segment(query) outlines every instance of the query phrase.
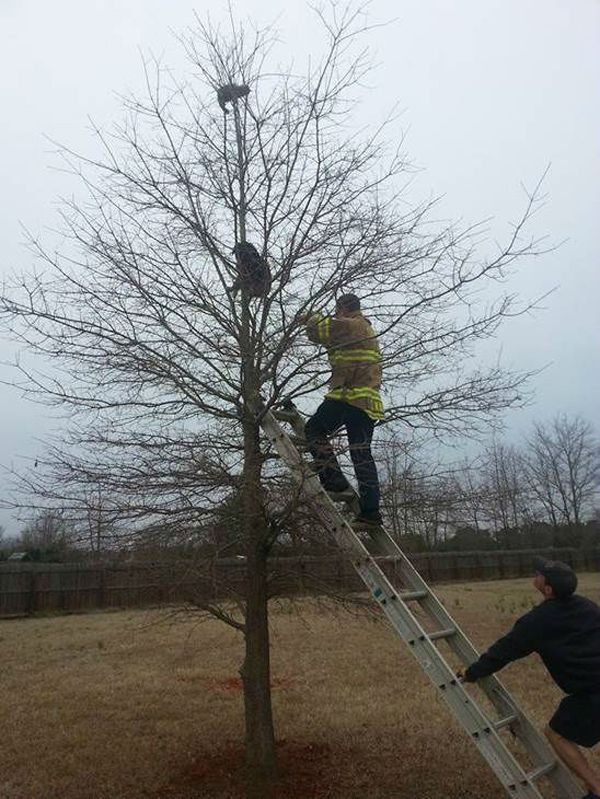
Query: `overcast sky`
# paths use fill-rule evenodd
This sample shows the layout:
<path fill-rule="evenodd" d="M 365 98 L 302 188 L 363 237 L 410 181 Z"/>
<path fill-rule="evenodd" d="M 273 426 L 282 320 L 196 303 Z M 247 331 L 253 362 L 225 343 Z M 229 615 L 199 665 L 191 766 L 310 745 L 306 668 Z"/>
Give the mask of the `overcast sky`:
<path fill-rule="evenodd" d="M 511 287 L 529 298 L 556 287 L 540 313 L 513 321 L 486 353 L 520 369 L 549 366 L 534 382 L 535 402 L 528 410 L 507 414 L 508 436 L 517 441 L 534 419 L 547 419 L 558 412 L 579 413 L 600 427 L 599 397 L 600 391 L 598 303 L 600 191 L 600 2 L 596 0 L 410 0 L 373 0 L 369 8 L 372 21 L 393 21 L 369 35 L 378 65 L 365 98 L 364 118 L 373 118 L 398 104 L 410 154 L 422 170 L 414 190 L 422 197 L 443 194 L 440 215 L 472 221 L 494 216 L 494 233 L 502 233 L 521 211 L 524 199 L 521 182 L 532 188 L 550 162 L 551 169 L 546 181 L 547 203 L 535 221 L 534 232 L 565 242 L 558 250 L 525 266 Z M 37 234 L 55 225 L 58 198 L 76 189 L 66 176 L 49 168 L 56 163 L 45 135 L 88 153 L 92 145 L 88 115 L 103 127 L 120 118 L 118 93 L 142 88 L 141 52 L 152 51 L 179 70 L 184 61 L 174 34 L 193 24 L 193 10 L 217 20 L 226 12 L 224 0 L 193 3 L 173 0 L 0 0 L 0 93 L 3 114 L 0 129 L 0 276 L 29 266 L 30 256 L 23 246 L 22 224 Z M 38 440 L 51 425 L 43 409 L 23 401 L 15 390 L 0 385 L 0 464 L 8 465 L 40 451 Z M 308 7 L 298 0 L 240 0 L 236 8 L 262 25 L 274 21 L 299 71 L 315 41 L 315 20 Z M 14 347 L 0 340 L 2 360 L 14 358 Z M 0 511 L 0 524 L 16 530 L 8 515 Z M 11 380 L 10 370 L 0 365 L 0 380 Z"/>

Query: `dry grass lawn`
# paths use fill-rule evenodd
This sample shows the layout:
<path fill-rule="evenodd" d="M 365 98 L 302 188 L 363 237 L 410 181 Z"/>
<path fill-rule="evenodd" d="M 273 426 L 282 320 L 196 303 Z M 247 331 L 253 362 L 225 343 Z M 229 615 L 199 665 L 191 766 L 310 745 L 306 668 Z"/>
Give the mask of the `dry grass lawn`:
<path fill-rule="evenodd" d="M 0 621 L 0 799 L 233 799 L 240 796 L 243 711 L 237 673 L 242 653 L 240 635 L 217 622 L 198 623 L 192 616 L 169 618 L 165 611 L 131 611 Z M 282 777 L 276 799 L 480 799 L 502 799 L 506 796 L 460 728 L 453 721 L 405 647 L 384 623 L 337 609 L 328 612 L 314 601 L 305 600 L 293 606 L 283 603 L 273 609 L 272 626 L 274 704 Z M 488 645 L 537 599 L 528 579 L 443 586 L 437 592 L 479 649 Z M 503 680 L 540 727 L 544 724 L 561 695 L 535 656 L 505 669 Z M 582 575 L 581 592 L 600 602 L 598 575 Z"/>

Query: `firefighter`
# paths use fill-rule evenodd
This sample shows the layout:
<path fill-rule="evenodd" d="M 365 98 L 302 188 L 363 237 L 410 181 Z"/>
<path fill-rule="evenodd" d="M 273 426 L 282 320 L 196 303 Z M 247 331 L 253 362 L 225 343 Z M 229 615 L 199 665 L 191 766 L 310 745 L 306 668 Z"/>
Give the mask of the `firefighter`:
<path fill-rule="evenodd" d="M 316 412 L 306 423 L 305 432 L 309 449 L 314 459 L 321 483 L 334 499 L 344 499 L 350 488 L 334 454 L 329 438 L 341 428 L 345 428 L 358 485 L 360 502 L 360 513 L 355 521 L 358 526 L 377 526 L 381 524 L 379 485 L 377 471 L 371 451 L 371 444 L 375 423 L 383 419 L 383 406 L 380 394 L 381 378 L 381 355 L 377 339 L 368 319 L 362 315 L 359 297 L 353 294 L 344 294 L 337 300 L 334 316 L 317 314 L 298 318 L 306 325 L 306 333 L 311 341 L 326 348 L 332 371 L 328 393 Z"/>

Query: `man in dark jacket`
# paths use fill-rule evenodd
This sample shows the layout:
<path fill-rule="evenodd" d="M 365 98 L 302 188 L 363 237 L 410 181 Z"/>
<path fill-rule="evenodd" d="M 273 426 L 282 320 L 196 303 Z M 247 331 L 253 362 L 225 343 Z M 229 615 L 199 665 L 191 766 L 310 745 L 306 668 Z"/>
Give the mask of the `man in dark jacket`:
<path fill-rule="evenodd" d="M 542 602 L 520 618 L 509 633 L 495 643 L 474 663 L 458 675 L 466 682 L 474 682 L 499 670 L 509 663 L 536 651 L 554 680 L 567 696 L 562 701 L 550 721 L 545 733 L 557 754 L 585 784 L 589 792 L 584 799 L 600 799 L 600 773 L 591 766 L 579 747 L 591 747 L 600 742 L 600 608 L 592 601 L 574 593 L 577 586 L 577 576 L 567 564 L 538 558 L 534 562 L 535 573 L 534 586 L 545 597 Z"/>
<path fill-rule="evenodd" d="M 318 314 L 303 316 L 298 320 L 305 322 L 308 339 L 325 347 L 332 370 L 328 393 L 316 412 L 306 423 L 305 431 L 308 444 L 318 469 L 319 478 L 324 488 L 333 496 L 342 498 L 350 486 L 342 472 L 328 438 L 344 426 L 348 436 L 350 454 L 354 466 L 360 497 L 360 513 L 356 521 L 360 526 L 377 526 L 381 524 L 379 487 L 377 471 L 371 451 L 371 444 L 375 423 L 383 419 L 383 406 L 380 393 L 382 370 L 379 343 L 368 319 L 362 315 L 359 297 L 353 294 L 344 294 L 337 299 L 335 315 Z"/>

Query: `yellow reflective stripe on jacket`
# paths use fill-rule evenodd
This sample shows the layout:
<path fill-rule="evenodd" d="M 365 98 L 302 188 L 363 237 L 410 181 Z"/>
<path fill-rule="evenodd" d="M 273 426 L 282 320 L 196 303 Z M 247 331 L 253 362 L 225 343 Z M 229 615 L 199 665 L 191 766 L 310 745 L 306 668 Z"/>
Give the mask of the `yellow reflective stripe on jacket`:
<path fill-rule="evenodd" d="M 353 402 L 362 400 L 366 403 L 359 406 L 374 420 L 382 420 L 384 417 L 384 411 L 383 404 L 378 390 L 370 387 L 340 387 L 331 390 L 327 393 L 326 398 L 336 400 L 344 401 L 353 404 Z"/>
<path fill-rule="evenodd" d="M 380 353 L 374 349 L 337 349 L 329 351 L 329 358 L 332 364 L 345 363 L 378 363 L 381 359 Z"/>
<path fill-rule="evenodd" d="M 326 344 L 329 342 L 331 331 L 331 317 L 327 316 L 323 318 L 319 318 L 316 325 L 317 335 L 318 339 L 321 343 Z"/>
<path fill-rule="evenodd" d="M 381 401 L 380 400 L 380 394 L 377 389 L 369 387 L 342 387 L 331 391 L 340 391 L 344 392 L 345 397 L 349 399 L 367 398 Z"/>
<path fill-rule="evenodd" d="M 370 406 L 364 409 L 369 417 L 376 421 L 381 421 L 385 418 L 384 414 L 384 410 L 382 401 L 373 402 Z"/>
<path fill-rule="evenodd" d="M 382 404 L 381 398 L 379 392 L 375 389 L 370 389 L 365 387 L 359 388 L 338 387 L 330 390 L 327 394 L 327 398 L 349 401 L 357 399 L 365 399 Z"/>

